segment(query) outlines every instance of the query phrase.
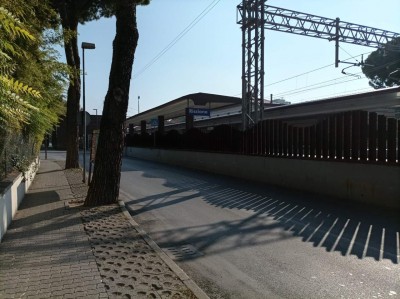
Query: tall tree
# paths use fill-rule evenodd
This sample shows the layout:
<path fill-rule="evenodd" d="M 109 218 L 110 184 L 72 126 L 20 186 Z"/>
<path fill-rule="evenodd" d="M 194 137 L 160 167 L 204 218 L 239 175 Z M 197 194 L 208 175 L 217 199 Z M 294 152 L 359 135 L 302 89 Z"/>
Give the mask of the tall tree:
<path fill-rule="evenodd" d="M 136 20 L 136 6 L 149 4 L 149 0 L 121 0 L 116 2 L 115 6 L 116 24 L 116 34 L 113 44 L 113 53 L 111 69 L 109 79 L 109 85 L 104 104 L 100 128 L 100 132 L 95 161 L 95 165 L 93 179 L 89 187 L 88 193 L 85 202 L 85 206 L 90 206 L 113 203 L 118 200 L 120 183 L 121 170 L 123 147 L 123 130 L 128 106 L 129 96 L 130 82 L 135 51 L 137 46 L 139 35 Z"/>
<path fill-rule="evenodd" d="M 379 49 L 371 53 L 365 61 L 365 64 L 362 68 L 363 73 L 370 79 L 370 83 L 375 89 L 389 87 L 399 85 L 399 82 L 397 78 L 400 75 L 391 76 L 391 74 L 400 68 L 400 37 L 399 37 L 387 43 L 383 49 Z"/>
<path fill-rule="evenodd" d="M 77 41 L 78 29 L 78 25 L 85 22 L 98 19 L 103 16 L 108 17 L 112 15 L 112 11 L 109 9 L 114 1 L 110 0 L 52 0 L 53 7 L 58 11 L 61 21 L 63 31 L 65 55 L 67 63 L 69 67 L 69 86 L 67 96 L 67 113 L 66 117 L 67 131 L 67 151 L 65 168 L 79 168 L 78 129 L 78 120 L 77 116 L 79 111 L 79 105 L 81 93 L 80 62 L 79 50 Z"/>
<path fill-rule="evenodd" d="M 70 69 L 69 82 L 69 86 L 67 96 L 67 113 L 66 117 L 67 131 L 67 151 L 65 168 L 79 168 L 78 153 L 78 128 L 77 115 L 79 111 L 80 91 L 81 87 L 80 72 L 80 60 L 77 39 L 78 24 L 81 13 L 90 0 L 73 1 L 59 0 L 55 0 L 54 5 L 59 13 L 63 30 L 65 55 L 67 63 Z"/>

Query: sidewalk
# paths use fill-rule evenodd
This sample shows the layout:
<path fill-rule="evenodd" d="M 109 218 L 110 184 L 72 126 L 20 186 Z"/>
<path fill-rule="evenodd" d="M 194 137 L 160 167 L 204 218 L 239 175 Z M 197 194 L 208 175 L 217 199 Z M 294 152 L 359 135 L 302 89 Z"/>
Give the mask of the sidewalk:
<path fill-rule="evenodd" d="M 40 169 L 14 220 L 0 245 L 0 298 L 182 298 L 208 298 L 171 260 L 169 260 L 141 230 L 130 217 L 118 204 L 93 208 L 84 208 L 78 205 L 69 204 L 83 199 L 88 189 L 82 182 L 81 172 L 74 170 L 62 171 L 62 162 L 42 160 Z"/>

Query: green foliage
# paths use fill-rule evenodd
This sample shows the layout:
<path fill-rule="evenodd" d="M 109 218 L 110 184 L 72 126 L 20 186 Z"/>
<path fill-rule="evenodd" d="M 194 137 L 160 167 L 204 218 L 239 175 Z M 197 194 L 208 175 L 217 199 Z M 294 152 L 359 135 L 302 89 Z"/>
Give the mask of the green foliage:
<path fill-rule="evenodd" d="M 103 17 L 109 18 L 115 15 L 116 5 L 116 0 L 89 0 L 86 6 L 81 11 L 79 16 L 79 20 L 82 24 L 86 22 L 99 19 Z M 150 2 L 150 0 L 133 0 L 138 5 L 148 5 Z"/>
<path fill-rule="evenodd" d="M 46 0 L 42 1 L 26 1 L 18 0 L 8 1 L 2 0 L 0 8 L 0 133 L 0 140 L 6 140 L 2 137 L 9 135 L 21 135 L 23 142 L 20 146 L 24 146 L 25 141 L 35 145 L 34 150 L 38 149 L 46 133 L 50 133 L 58 122 L 60 116 L 65 113 L 65 105 L 63 98 L 66 83 L 67 69 L 64 64 L 57 62 L 58 55 L 46 41 L 45 33 L 49 33 L 54 25 L 56 14 L 51 12 Z M 2 153 L 6 142 L 0 142 L 0 152 Z M 42 16 L 37 20 L 36 16 Z"/>
<path fill-rule="evenodd" d="M 1 23 L 4 30 L 5 31 L 15 37 L 21 37 L 25 39 L 34 40 L 35 40 L 34 36 L 28 31 L 21 26 L 21 23 L 17 17 L 16 17 L 6 9 L 2 7 L 0 7 L 0 23 Z"/>
<path fill-rule="evenodd" d="M 370 79 L 370 83 L 375 89 L 389 87 L 399 85 L 399 80 L 389 75 L 398 69 L 400 69 L 400 36 L 392 41 L 386 44 L 383 49 L 379 49 L 371 53 L 365 61 L 365 65 L 361 68 L 366 77 Z"/>

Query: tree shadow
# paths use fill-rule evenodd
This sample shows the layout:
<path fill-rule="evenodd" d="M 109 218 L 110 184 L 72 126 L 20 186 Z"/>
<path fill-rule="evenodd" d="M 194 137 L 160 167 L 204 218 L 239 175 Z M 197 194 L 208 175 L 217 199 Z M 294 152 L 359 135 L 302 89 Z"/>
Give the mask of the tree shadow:
<path fill-rule="evenodd" d="M 207 225 L 188 227 L 157 232 L 158 239 L 162 247 L 178 246 L 189 243 L 201 250 L 209 249 L 208 252 L 217 253 L 222 250 L 226 251 L 241 247 L 250 246 L 283 240 L 294 237 L 300 237 L 302 241 L 312 243 L 314 247 L 323 247 L 328 252 L 339 252 L 343 257 L 352 255 L 362 259 L 370 257 L 377 261 L 386 259 L 395 264 L 399 264 L 400 222 L 396 214 L 388 211 L 366 206 L 359 203 L 343 202 L 343 200 L 316 195 L 304 192 L 293 191 L 264 184 L 259 184 L 242 180 L 204 173 L 196 171 L 178 169 L 163 165 L 158 165 L 158 169 L 169 169 L 185 176 L 184 181 L 178 183 L 164 176 L 164 186 L 174 189 L 163 193 L 141 198 L 128 200 L 127 206 L 133 216 L 148 211 L 173 205 L 198 198 L 215 207 L 229 209 L 246 210 L 251 212 L 251 216 L 243 219 L 232 221 L 221 221 Z M 215 250 L 211 247 L 228 238 L 232 239 L 224 249 Z M 144 166 L 140 171 L 144 177 L 155 178 L 151 168 L 147 172 Z M 267 234 L 273 235 L 272 240 L 263 236 Z M 138 209 L 131 209 L 130 205 L 139 205 Z M 187 236 L 184 240 L 179 239 L 182 235 Z M 180 189 L 183 184 L 186 188 Z"/>

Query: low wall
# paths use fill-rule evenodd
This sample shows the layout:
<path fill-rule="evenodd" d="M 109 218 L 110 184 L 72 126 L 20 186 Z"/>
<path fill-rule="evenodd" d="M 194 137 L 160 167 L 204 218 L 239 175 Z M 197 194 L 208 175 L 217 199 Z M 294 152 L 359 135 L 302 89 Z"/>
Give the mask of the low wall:
<path fill-rule="evenodd" d="M 180 166 L 257 181 L 289 188 L 311 192 L 380 206 L 390 208 L 400 209 L 400 167 L 394 166 L 355 163 L 320 161 L 278 158 L 198 152 L 153 149 L 128 147 L 125 151 L 127 156 Z"/>
<path fill-rule="evenodd" d="M 25 174 L 25 179 L 21 173 L 17 174 L 12 174 L 4 180 L 0 182 L 0 241 L 1 241 L 18 209 L 18 208 L 30 186 L 35 176 L 40 162 L 38 158 L 32 163 L 29 169 Z"/>

